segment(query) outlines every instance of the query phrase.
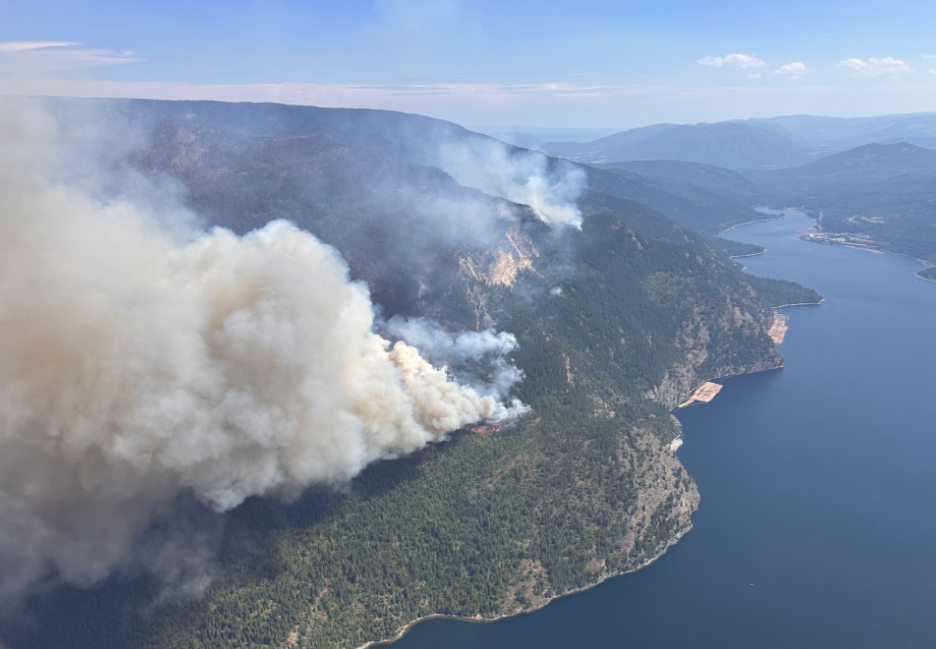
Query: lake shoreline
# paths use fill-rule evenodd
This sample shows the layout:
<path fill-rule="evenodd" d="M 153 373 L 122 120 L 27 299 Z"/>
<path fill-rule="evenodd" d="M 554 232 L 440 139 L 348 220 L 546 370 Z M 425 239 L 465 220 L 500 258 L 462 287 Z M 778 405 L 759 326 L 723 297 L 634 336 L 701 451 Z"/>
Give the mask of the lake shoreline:
<path fill-rule="evenodd" d="M 733 225 L 726 229 L 721 231 L 715 236 L 722 239 L 724 234 L 736 228 L 757 223 L 783 220 L 783 211 L 798 211 L 791 208 L 784 208 L 784 210 L 779 210 L 774 218 L 758 219 Z M 740 255 L 727 255 L 731 259 L 736 259 L 761 255 L 765 254 L 768 249 L 762 246 L 763 250 L 758 252 Z M 762 209 L 766 210 L 771 208 L 755 208 L 755 211 Z M 761 212 L 765 214 L 770 214 L 770 212 Z"/>
<path fill-rule="evenodd" d="M 746 270 L 757 276 L 782 278 L 812 287 L 826 295 L 823 311 L 800 311 L 789 321 L 801 334 L 786 342 L 787 370 L 727 383 L 712 408 L 691 408 L 679 411 L 687 443 L 680 450 L 680 461 L 696 480 L 706 506 L 693 513 L 694 532 L 647 572 L 606 583 L 600 590 L 561 602 L 527 619 L 492 626 L 439 623 L 417 629 L 399 644 L 409 649 L 459 649 L 532 647 L 615 646 L 623 639 L 639 647 L 715 646 L 738 649 L 775 644 L 806 649 L 872 649 L 898 640 L 901 646 L 928 646 L 936 630 L 932 581 L 936 566 L 925 538 L 933 538 L 935 523 L 916 514 L 936 501 L 936 480 L 930 466 L 936 445 L 930 433 L 936 413 L 931 397 L 932 376 L 926 360 L 934 355 L 932 290 L 907 277 L 911 264 L 832 249 L 811 251 L 794 235 L 811 220 L 791 213 L 785 226 L 754 224 L 737 236 L 745 242 L 771 245 L 772 254 L 758 256 Z M 855 354 L 856 344 L 875 339 L 877 365 L 869 367 L 867 354 Z M 877 555 L 881 574 L 865 571 L 865 557 Z M 894 378 L 884 386 L 873 385 L 882 372 Z M 700 377 L 685 389 L 688 394 L 708 377 Z M 680 624 L 673 624 L 673 611 L 682 611 Z M 888 606 L 881 606 L 881 592 L 887 593 Z"/>
<path fill-rule="evenodd" d="M 775 218 L 768 218 L 752 220 L 744 223 L 739 223 L 728 228 L 718 233 L 716 236 L 720 237 L 727 232 L 740 227 L 757 223 L 783 220 L 779 215 Z M 761 252 L 756 254 L 762 254 Z"/>
<path fill-rule="evenodd" d="M 416 626 L 423 622 L 435 619 L 444 619 L 483 624 L 495 622 L 501 620 L 533 613 L 542 609 L 554 601 L 592 589 L 611 579 L 636 573 L 650 566 L 664 556 L 668 550 L 682 540 L 693 528 L 691 521 L 689 526 L 679 534 L 669 539 L 665 545 L 658 554 L 633 569 L 601 575 L 596 581 L 545 599 L 544 601 L 530 608 L 514 612 L 501 614 L 493 617 L 468 617 L 455 615 L 437 614 L 432 614 L 420 617 L 406 624 L 396 635 L 391 638 L 369 641 L 354 649 L 370 649 L 391 644 L 400 640 Z M 712 381 L 727 379 L 732 377 L 782 369 L 783 363 L 777 366 L 753 371 L 716 377 Z M 815 303 L 806 303 L 783 306 L 818 305 L 822 301 Z M 672 453 L 676 450 L 667 445 L 663 448 Z M 692 394 L 703 386 L 699 385 Z M 707 403 L 710 399 L 699 403 Z M 679 405 L 673 411 L 679 409 Z M 682 439 L 681 435 L 676 439 Z"/>
<path fill-rule="evenodd" d="M 545 599 L 544 601 L 530 608 L 514 612 L 502 614 L 492 617 L 467 617 L 455 615 L 437 614 L 432 614 L 420 617 L 406 624 L 396 635 L 391 638 L 369 641 L 354 649 L 370 649 L 391 644 L 400 640 L 416 626 L 423 622 L 435 619 L 444 619 L 483 624 L 496 622 L 501 620 L 533 613 L 542 609 L 554 601 L 595 588 L 608 580 L 636 573 L 648 567 L 656 562 L 666 554 L 668 550 L 682 540 L 693 528 L 691 521 L 689 526 L 679 534 L 669 539 L 665 545 L 658 554 L 633 569 L 601 575 L 596 581 Z M 721 380 L 738 376 L 782 369 L 783 362 L 779 366 L 717 377 L 711 380 Z M 784 305 L 782 306 L 809 306 L 821 304 L 821 302 Z M 676 451 L 668 445 L 664 447 L 670 452 Z M 700 401 L 701 404 L 709 401 Z"/>
<path fill-rule="evenodd" d="M 929 279 L 920 275 L 919 273 L 935 265 L 931 262 L 908 254 L 885 249 L 880 247 L 881 243 L 870 236 L 869 241 L 874 246 L 870 245 L 857 246 L 847 241 L 816 241 L 803 239 L 811 243 L 828 243 L 834 245 L 839 245 L 858 250 L 862 250 L 878 254 L 891 254 L 911 259 L 919 262 L 925 266 L 913 275 L 923 280 L 936 283 L 936 279 Z M 841 234 L 846 237 L 847 233 L 831 233 L 827 231 L 823 231 L 820 224 L 819 218 L 798 209 L 792 208 L 783 208 L 787 211 L 796 212 L 812 220 L 816 225 L 817 230 L 821 233 L 830 234 Z M 751 255 L 743 255 L 739 257 L 750 256 L 763 253 L 755 253 Z M 760 221 L 752 221 L 755 223 Z M 719 236 L 724 233 L 719 233 Z"/>
<path fill-rule="evenodd" d="M 913 275 L 925 281 L 936 282 L 936 280 L 926 278 L 920 275 L 921 272 L 933 266 L 931 262 L 911 255 L 890 250 L 879 247 L 881 242 L 871 239 L 867 240 L 874 245 L 856 245 L 852 242 L 848 241 L 818 240 L 800 238 L 810 243 L 826 244 L 843 246 L 851 249 L 879 254 L 890 254 L 914 260 L 919 262 L 925 266 L 919 270 Z M 839 233 L 830 233 L 833 234 L 841 234 Z"/>
<path fill-rule="evenodd" d="M 670 539 L 661 551 L 657 555 L 638 566 L 630 570 L 602 575 L 597 581 L 548 598 L 536 606 L 511 613 L 507 613 L 491 617 L 467 617 L 454 615 L 434 614 L 424 616 L 406 624 L 402 630 L 393 638 L 368 642 L 355 648 L 358 649 L 369 649 L 396 642 L 403 638 L 412 628 L 423 622 L 434 619 L 445 619 L 484 624 L 536 612 L 556 600 L 589 590 L 598 586 L 610 579 L 636 573 L 651 565 L 664 556 L 669 549 L 680 541 L 694 527 L 690 524 L 682 533 Z"/>
<path fill-rule="evenodd" d="M 659 552 L 652 558 L 629 570 L 601 575 L 593 582 L 548 598 L 530 607 L 519 611 L 501 614 L 491 617 L 468 617 L 456 615 L 435 614 L 425 615 L 407 623 L 391 638 L 369 641 L 356 647 L 356 649 L 371 649 L 375 647 L 388 646 L 400 640 L 420 623 L 434 619 L 444 619 L 483 624 L 533 613 L 542 609 L 556 600 L 592 589 L 611 579 L 636 573 L 652 565 L 667 553 L 669 549 L 681 541 L 693 528 L 691 521 L 685 530 L 669 539 Z M 694 395 L 713 381 L 720 381 L 732 377 L 782 369 L 785 364 L 782 359 L 777 366 L 715 377 L 697 386 L 690 394 Z M 782 220 L 784 216 L 778 215 L 777 218 L 765 218 L 735 225 L 717 236 L 743 225 Z M 811 302 L 780 305 L 773 307 L 776 314 L 776 309 L 795 306 L 815 306 L 824 303 L 824 298 L 817 302 Z M 708 403 L 720 390 L 721 384 L 712 384 L 719 387 L 709 398 L 698 400 L 692 398 L 683 404 L 687 406 L 691 403 Z M 752 256 L 763 255 L 766 251 L 766 247 L 763 251 L 744 256 Z M 664 448 L 669 452 L 676 452 L 667 444 Z M 682 406 L 677 406 L 672 412 L 677 410 Z M 682 440 L 682 434 L 677 439 Z"/>

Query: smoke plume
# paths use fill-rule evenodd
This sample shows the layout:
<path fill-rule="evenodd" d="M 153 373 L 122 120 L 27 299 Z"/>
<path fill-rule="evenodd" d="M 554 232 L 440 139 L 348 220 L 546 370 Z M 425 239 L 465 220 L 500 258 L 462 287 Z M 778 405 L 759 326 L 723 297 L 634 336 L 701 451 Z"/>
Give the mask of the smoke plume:
<path fill-rule="evenodd" d="M 541 153 L 514 148 L 494 139 L 473 139 L 449 142 L 440 147 L 438 158 L 434 162 L 462 184 L 508 200 L 530 206 L 543 222 L 558 225 L 566 225 L 581 228 L 582 216 L 575 202 L 585 189 L 586 179 L 584 172 L 568 162 L 549 158 Z"/>
<path fill-rule="evenodd" d="M 73 584 L 93 584 L 121 566 L 133 566 L 147 527 L 185 493 L 221 512 L 254 495 L 294 495 L 312 483 L 341 484 L 374 460 L 408 454 L 467 424 L 486 418 L 512 416 L 522 411 L 520 404 L 502 405 L 501 398 L 521 375 L 502 358 L 516 343 L 509 335 L 483 331 L 475 347 L 457 346 L 462 363 L 473 353 L 492 360 L 496 375 L 474 387 L 457 383 L 402 339 L 393 344 L 377 333 L 367 286 L 349 280 L 347 266 L 335 250 L 286 222 L 274 222 L 241 238 L 222 228 L 186 238 L 165 228 L 165 217 L 127 200 L 102 202 L 75 187 L 49 181 L 32 162 L 49 162 L 48 151 L 36 156 L 26 134 L 35 130 L 5 114 L 0 128 L 6 146 L 0 154 L 0 597 L 19 594 L 51 569 Z M 408 324 L 407 340 L 437 339 L 440 329 L 420 320 Z"/>
<path fill-rule="evenodd" d="M 496 332 L 490 329 L 479 332 L 449 332 L 437 323 L 420 318 L 408 319 L 394 317 L 381 325 L 382 331 L 419 349 L 421 354 L 437 366 L 442 366 L 462 383 L 469 386 L 480 394 L 500 398 L 509 392 L 512 386 L 522 380 L 524 374 L 508 360 L 507 356 L 517 348 L 516 336 L 507 332 Z M 528 407 L 515 398 L 509 405 L 498 404 L 494 413 L 488 416 L 489 420 L 502 421 L 513 419 L 527 412 Z"/>

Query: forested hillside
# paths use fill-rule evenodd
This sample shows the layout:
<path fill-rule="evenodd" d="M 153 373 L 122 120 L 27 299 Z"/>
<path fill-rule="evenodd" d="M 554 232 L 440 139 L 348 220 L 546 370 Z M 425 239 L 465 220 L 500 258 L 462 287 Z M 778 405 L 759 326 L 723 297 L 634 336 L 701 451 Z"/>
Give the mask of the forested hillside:
<path fill-rule="evenodd" d="M 642 202 L 688 228 L 706 235 L 713 236 L 733 226 L 770 217 L 753 209 L 765 205 L 767 200 L 757 184 L 741 175 L 728 169 L 688 162 L 657 160 L 596 165 L 601 169 L 615 173 L 616 181 L 609 180 L 606 176 L 593 173 L 589 176 L 589 187 Z"/>
<path fill-rule="evenodd" d="M 490 140 L 438 120 L 397 114 L 277 107 L 140 102 L 118 106 L 147 135 L 129 148 L 126 158 L 138 174 L 182 187 L 186 202 L 210 224 L 245 232 L 275 218 L 288 218 L 339 250 L 355 278 L 366 282 L 385 316 L 429 317 L 455 329 L 511 331 L 520 343 L 512 358 L 525 375 L 515 393 L 532 411 L 511 427 L 479 433 L 464 430 L 416 455 L 372 465 L 350 485 L 314 487 L 293 503 L 254 498 L 224 517 L 193 503 L 180 503 L 176 518 L 216 522 L 210 584 L 202 596 L 186 597 L 143 575 L 120 575 L 89 589 L 62 586 L 29 599 L 20 618 L 0 621 L 0 636 L 10 649 L 55 646 L 73 648 L 353 647 L 392 637 L 416 618 L 437 614 L 489 619 L 534 608 L 559 595 L 652 561 L 689 529 L 699 497 L 694 483 L 667 446 L 680 434 L 669 412 L 701 382 L 717 377 L 780 367 L 783 362 L 767 334 L 775 305 L 819 297 L 800 286 L 747 276 L 705 238 L 615 190 L 616 174 L 603 170 L 574 196 L 582 226 L 546 224 L 534 207 L 465 185 L 430 161 L 443 161 L 453 173 L 466 173 L 434 148 L 458 136 L 489 146 Z M 564 163 L 548 159 L 535 169 L 562 187 Z M 527 152 L 510 148 L 496 154 L 508 163 Z"/>

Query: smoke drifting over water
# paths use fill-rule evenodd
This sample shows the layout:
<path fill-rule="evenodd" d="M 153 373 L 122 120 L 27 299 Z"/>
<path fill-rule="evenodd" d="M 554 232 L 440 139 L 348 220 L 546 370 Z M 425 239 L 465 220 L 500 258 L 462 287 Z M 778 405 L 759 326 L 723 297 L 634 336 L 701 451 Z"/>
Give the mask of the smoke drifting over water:
<path fill-rule="evenodd" d="M 502 358 L 516 343 L 508 334 L 467 334 L 473 345 L 457 345 L 459 361 L 469 362 L 471 353 L 491 359 L 492 379 L 473 387 L 458 384 L 402 340 L 394 344 L 377 334 L 367 286 L 349 281 L 347 266 L 335 250 L 286 222 L 274 222 L 241 238 L 223 229 L 181 239 L 158 224 L 166 218 L 126 201 L 102 203 L 76 188 L 49 182 L 30 162 L 48 163 L 51 149 L 32 151 L 30 137 L 49 140 L 48 133 L 25 125 L 20 114 L 0 114 L 0 139 L 9 144 L 0 153 L 0 598 L 18 595 L 52 569 L 76 585 L 95 583 L 119 567 L 137 564 L 144 530 L 181 495 L 190 494 L 221 512 L 254 495 L 294 495 L 312 483 L 345 483 L 372 461 L 412 452 L 465 425 L 485 418 L 514 416 L 524 410 L 517 402 L 505 407 L 500 400 L 521 375 Z M 398 336 L 416 342 L 439 340 L 439 327 L 415 320 Z"/>

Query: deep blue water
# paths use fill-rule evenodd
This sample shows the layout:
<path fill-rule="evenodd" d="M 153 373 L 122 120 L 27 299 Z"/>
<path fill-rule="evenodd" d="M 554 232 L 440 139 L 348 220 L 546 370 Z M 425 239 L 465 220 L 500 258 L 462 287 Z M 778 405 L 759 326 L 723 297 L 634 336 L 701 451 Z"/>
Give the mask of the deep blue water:
<path fill-rule="evenodd" d="M 433 620 L 418 625 L 392 649 L 497 649 L 591 647 L 762 649 L 839 649 L 936 647 L 936 285 L 914 277 L 921 264 L 910 259 L 800 241 L 793 234 L 812 223 L 805 217 L 792 212 L 782 221 L 756 223 L 731 230 L 730 238 L 767 246 L 766 254 L 741 260 L 753 274 L 798 281 L 823 293 L 823 305 L 786 308 L 791 326 L 780 349 L 787 362 L 785 369 L 729 379 L 715 401 L 678 412 L 686 440 L 678 455 L 698 483 L 702 498 L 692 531 L 651 567 L 554 602 L 537 612 L 492 623 Z"/>

